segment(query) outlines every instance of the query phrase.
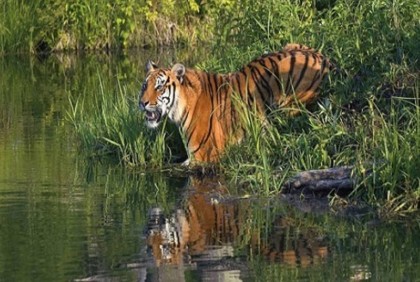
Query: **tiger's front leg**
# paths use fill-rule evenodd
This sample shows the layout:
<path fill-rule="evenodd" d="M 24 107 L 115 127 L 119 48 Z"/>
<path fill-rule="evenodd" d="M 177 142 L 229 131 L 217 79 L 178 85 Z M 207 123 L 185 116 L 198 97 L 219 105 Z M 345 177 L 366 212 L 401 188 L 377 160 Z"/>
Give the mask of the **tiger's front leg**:
<path fill-rule="evenodd" d="M 189 166 L 191 162 L 191 160 L 189 156 L 185 161 L 181 163 L 181 166 Z"/>

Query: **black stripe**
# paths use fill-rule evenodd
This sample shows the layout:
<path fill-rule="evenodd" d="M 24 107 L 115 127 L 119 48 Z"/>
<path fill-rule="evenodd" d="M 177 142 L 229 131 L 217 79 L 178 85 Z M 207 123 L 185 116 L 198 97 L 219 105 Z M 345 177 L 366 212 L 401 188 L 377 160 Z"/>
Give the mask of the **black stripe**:
<path fill-rule="evenodd" d="M 273 97 L 274 96 L 273 91 L 265 77 L 262 75 L 258 69 L 259 68 L 255 68 L 254 70 L 259 76 L 260 77 L 259 82 L 257 85 L 259 86 L 259 85 L 267 91 L 263 91 L 259 90 L 261 92 L 264 103 L 268 105 L 271 104 L 271 101 Z M 266 97 L 265 93 L 269 95 L 269 97 Z"/>
<path fill-rule="evenodd" d="M 214 113 L 214 100 L 212 96 L 211 103 L 211 113 L 209 122 L 209 126 L 207 132 L 207 133 L 201 140 L 199 145 L 193 152 L 194 155 L 198 150 L 200 150 L 203 145 L 207 142 L 211 134 L 213 125 Z"/>
<path fill-rule="evenodd" d="M 209 96 L 210 94 L 209 88 L 208 83 L 209 85 L 208 80 L 208 73 L 203 73 L 202 76 L 202 85 L 204 85 L 204 93 L 208 94 Z"/>
<path fill-rule="evenodd" d="M 320 72 L 318 71 L 317 70 L 312 81 L 310 85 L 307 89 L 306 91 L 309 91 L 318 80 L 320 77 Z"/>
<path fill-rule="evenodd" d="M 188 135 L 187 138 L 187 147 L 189 147 L 189 144 L 193 134 L 196 128 L 196 125 L 189 133 L 189 128 L 190 128 L 194 121 L 192 120 L 189 126 L 188 126 L 186 134 Z"/>
<path fill-rule="evenodd" d="M 291 53 L 291 57 L 290 68 L 288 76 L 286 83 L 286 89 L 285 94 L 288 95 L 290 91 L 290 87 L 292 83 L 293 77 L 294 68 L 296 61 L 295 52 Z"/>
<path fill-rule="evenodd" d="M 226 117 L 226 112 L 228 104 L 229 89 L 225 88 L 223 92 L 224 94 L 223 105 L 224 105 L 222 113 L 223 116 Z"/>
<path fill-rule="evenodd" d="M 231 110 L 230 108 L 231 119 L 231 123 L 233 123 L 234 115 L 235 117 L 235 111 L 236 113 L 232 99 L 232 95 L 234 95 L 235 90 L 233 88 L 233 84 L 232 86 L 232 92 L 230 94 L 230 104 Z M 238 78 L 240 75 L 238 72 L 235 76 L 230 79 L 231 81 L 234 80 L 239 81 L 239 78 Z M 240 93 L 235 93 L 238 94 L 240 95 Z M 236 122 L 236 119 L 235 120 Z"/>
<path fill-rule="evenodd" d="M 235 123 L 233 122 L 236 122 L 236 111 L 234 107 L 234 103 L 233 105 L 232 100 L 230 100 L 230 108 L 231 106 L 230 113 L 230 117 L 231 125 Z"/>
<path fill-rule="evenodd" d="M 194 154 L 199 150 L 201 149 L 203 145 L 207 142 L 210 136 L 212 128 L 213 122 L 213 114 L 212 114 L 210 119 L 209 126 L 207 133 L 201 140 L 198 147 L 195 150 L 194 148 L 193 154 Z"/>
<path fill-rule="evenodd" d="M 323 58 L 322 59 L 321 69 L 320 73 L 321 71 L 321 76 L 324 74 L 325 66 L 326 68 L 327 60 Z"/>
<path fill-rule="evenodd" d="M 253 97 L 249 87 L 249 79 L 245 79 L 245 83 L 247 84 L 246 90 L 247 98 L 247 105 L 251 108 L 253 104 L 254 100 L 254 97 Z"/>
<path fill-rule="evenodd" d="M 187 75 L 184 75 L 183 84 L 187 87 L 191 87 L 192 85 L 190 80 Z"/>
<path fill-rule="evenodd" d="M 213 98 L 213 90 L 211 81 L 212 79 L 212 75 L 208 73 L 207 74 L 207 79 L 208 93 L 209 93 L 211 98 Z"/>
<path fill-rule="evenodd" d="M 176 85 L 174 84 L 170 86 L 170 95 L 169 102 L 170 100 L 170 105 L 167 106 L 170 108 L 173 106 L 175 99 Z"/>
<path fill-rule="evenodd" d="M 246 67 L 242 68 L 240 72 L 246 77 L 246 73 L 245 68 Z M 248 65 L 246 68 L 248 69 Z"/>
<path fill-rule="evenodd" d="M 186 121 L 187 121 L 190 111 L 184 110 L 184 111 L 181 118 L 181 124 L 180 122 L 182 129 L 184 126 Z"/>
<path fill-rule="evenodd" d="M 309 62 L 309 56 L 307 54 L 303 54 L 305 55 L 305 62 L 300 74 L 299 78 L 298 79 L 294 85 L 294 89 L 298 89 L 299 86 L 307 70 L 307 69 Z"/>
<path fill-rule="evenodd" d="M 194 150 L 193 150 L 192 154 L 195 154 L 200 148 L 201 150 L 202 145 L 201 142 L 198 147 Z"/>
<path fill-rule="evenodd" d="M 227 96 L 228 86 L 226 82 L 226 77 L 223 76 L 218 78 L 219 79 L 218 83 L 219 83 L 217 90 L 218 102 L 218 110 L 220 114 L 219 113 L 218 119 L 222 119 L 225 114 L 226 108 L 227 107 L 226 104 Z"/>
<path fill-rule="evenodd" d="M 282 82 L 281 84 L 281 79 L 279 71 L 277 62 L 271 57 L 269 59 L 271 63 L 273 71 L 273 75 L 275 76 L 275 79 L 277 83 L 279 91 L 283 91 Z"/>
<path fill-rule="evenodd" d="M 239 98 L 243 100 L 244 100 L 245 96 L 244 98 L 245 93 L 243 93 L 243 92 L 240 81 L 241 81 L 241 73 L 240 75 L 239 73 L 237 80 L 236 79 L 237 87 L 237 94 L 239 94 Z M 246 81 L 246 75 L 244 74 L 242 74 L 243 76 L 243 80 Z"/>
<path fill-rule="evenodd" d="M 237 74 L 237 78 L 236 76 L 234 79 L 236 83 L 236 94 L 238 94 L 242 101 L 244 99 L 243 94 L 241 89 L 240 80 L 241 73 L 246 77 L 242 72 Z"/>
<path fill-rule="evenodd" d="M 190 128 L 194 125 L 196 124 L 196 120 L 194 120 L 194 115 L 191 119 L 191 121 L 185 131 L 187 135 L 188 133 L 189 131 L 190 133 Z M 189 142 L 192 134 L 192 132 L 188 138 L 187 144 L 189 144 Z M 194 127 L 191 131 L 191 132 L 195 131 L 196 127 L 195 125 Z"/>
<path fill-rule="evenodd" d="M 270 94 L 270 99 L 273 99 L 274 95 L 273 90 L 270 85 L 270 84 L 266 78 L 264 74 L 271 75 L 273 75 L 272 74 L 266 71 L 262 75 L 258 69 L 256 69 L 256 70 L 260 76 L 263 83 L 263 87 L 267 90 L 268 94 Z"/>
<path fill-rule="evenodd" d="M 250 107 L 251 109 L 254 99 L 250 90 L 249 85 L 249 77 L 247 77 L 245 70 L 243 71 L 244 77 L 244 81 L 246 88 L 246 93 L 243 94 L 247 96 L 242 99 L 245 103 L 245 99 L 247 97 L 246 102 L 249 108 Z M 250 69 L 250 67 L 247 68 Z M 251 74 L 252 76 L 252 71 Z M 239 85 L 239 80 L 238 83 Z M 242 95 L 240 96 L 242 97 Z"/>
<path fill-rule="evenodd" d="M 244 84 L 245 82 L 244 88 L 246 92 L 248 88 L 246 84 L 247 82 L 247 75 L 244 67 L 241 71 L 242 76 L 243 74 Z M 242 93 L 242 91 L 240 91 L 241 96 L 242 100 L 246 101 L 245 100 L 245 94 L 247 93 Z M 238 89 L 241 89 L 240 80 L 238 79 L 237 83 L 238 85 Z M 246 89 L 245 87 L 246 85 Z"/>
<path fill-rule="evenodd" d="M 314 59 L 314 63 L 312 64 L 312 68 L 313 67 L 318 63 L 319 59 L 315 53 L 312 53 L 312 58 Z"/>
<path fill-rule="evenodd" d="M 261 58 L 259 61 L 260 65 L 261 65 L 265 68 L 267 68 L 265 64 L 265 62 L 264 58 Z"/>
<path fill-rule="evenodd" d="M 216 104 L 216 105 L 220 105 L 220 101 L 219 84 L 219 76 L 215 74 L 214 76 L 213 74 L 214 85 L 215 89 L 214 90 L 216 98 L 217 103 Z"/>

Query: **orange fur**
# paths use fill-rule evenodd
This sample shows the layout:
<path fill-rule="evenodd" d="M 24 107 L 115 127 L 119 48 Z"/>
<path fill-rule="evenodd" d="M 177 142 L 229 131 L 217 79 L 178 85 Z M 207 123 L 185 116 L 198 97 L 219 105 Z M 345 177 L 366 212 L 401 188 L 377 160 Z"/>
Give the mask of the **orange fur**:
<path fill-rule="evenodd" d="M 249 247 L 249 253 L 255 255 L 261 255 L 271 262 L 278 262 L 293 266 L 305 267 L 314 264 L 321 263 L 329 254 L 328 248 L 314 228 L 297 228 L 292 218 L 280 216 L 269 224 L 271 232 L 268 237 L 264 238 L 261 230 L 249 224 L 253 216 L 250 207 L 253 203 L 249 200 L 223 200 L 229 190 L 220 178 L 196 178 L 192 177 L 188 186 L 181 205 L 173 213 L 165 216 L 162 210 L 155 208 L 149 215 L 147 233 L 147 244 L 152 253 L 157 265 L 181 265 L 186 258 L 198 258 L 215 250 L 227 249 L 233 246 L 244 246 L 245 241 Z"/>
<path fill-rule="evenodd" d="M 268 109 L 275 108 L 294 108 L 297 103 L 307 104 L 316 98 L 319 85 L 331 66 L 328 60 L 320 53 L 308 47 L 297 44 L 287 44 L 282 51 L 263 55 L 252 61 L 237 72 L 226 74 L 215 74 L 193 69 L 187 69 L 181 64 L 174 65 L 172 69 L 161 69 L 149 61 L 147 77 L 143 86 L 140 108 L 146 111 L 149 127 L 156 127 L 159 123 L 161 118 L 166 115 L 180 127 L 185 137 L 189 157 L 198 162 L 217 162 L 229 142 L 238 142 L 244 134 L 244 129 L 240 122 L 233 98 L 235 94 L 251 109 L 255 108 L 263 119 Z"/>

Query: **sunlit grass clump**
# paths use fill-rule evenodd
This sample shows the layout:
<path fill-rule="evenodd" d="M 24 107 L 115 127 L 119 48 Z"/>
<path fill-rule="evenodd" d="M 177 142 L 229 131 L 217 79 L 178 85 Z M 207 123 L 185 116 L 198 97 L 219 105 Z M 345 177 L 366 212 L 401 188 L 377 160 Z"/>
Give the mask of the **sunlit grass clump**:
<path fill-rule="evenodd" d="M 104 83 L 101 81 L 97 92 L 70 98 L 71 110 L 68 114 L 68 118 L 73 124 L 82 148 L 89 156 L 101 158 L 108 157 L 115 159 L 120 160 L 121 164 L 131 166 L 147 166 L 151 168 L 161 166 L 168 157 L 166 149 L 165 140 L 166 133 L 163 128 L 156 131 L 149 130 L 147 129 L 138 109 L 136 97 L 129 92 L 126 87 L 119 84 L 117 88 L 108 86 L 104 88 Z"/>

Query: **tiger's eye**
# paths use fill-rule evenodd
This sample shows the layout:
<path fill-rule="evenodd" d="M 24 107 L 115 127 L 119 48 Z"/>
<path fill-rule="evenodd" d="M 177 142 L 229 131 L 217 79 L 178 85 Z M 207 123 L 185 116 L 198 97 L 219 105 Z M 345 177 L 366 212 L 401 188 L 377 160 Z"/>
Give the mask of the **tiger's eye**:
<path fill-rule="evenodd" d="M 156 86 L 156 90 L 161 91 L 163 90 L 163 86 L 165 85 L 162 84 L 160 84 Z"/>

